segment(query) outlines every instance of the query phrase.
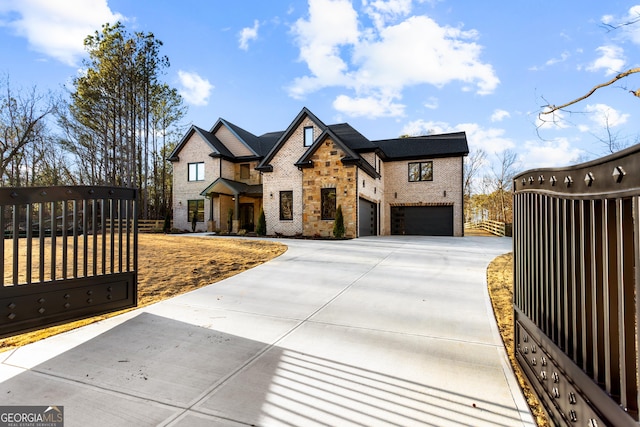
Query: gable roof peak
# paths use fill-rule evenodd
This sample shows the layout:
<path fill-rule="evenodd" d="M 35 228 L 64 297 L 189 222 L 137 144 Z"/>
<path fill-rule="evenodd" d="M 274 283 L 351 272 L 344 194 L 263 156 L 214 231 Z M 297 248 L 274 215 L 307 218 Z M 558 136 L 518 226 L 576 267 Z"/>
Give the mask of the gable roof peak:
<path fill-rule="evenodd" d="M 309 118 L 311 120 L 323 131 L 327 129 L 327 126 L 306 107 L 303 107 L 298 114 L 283 133 L 275 144 L 260 163 L 256 169 L 261 170 L 268 170 L 270 162 L 294 131 L 298 128 L 305 118 Z"/>

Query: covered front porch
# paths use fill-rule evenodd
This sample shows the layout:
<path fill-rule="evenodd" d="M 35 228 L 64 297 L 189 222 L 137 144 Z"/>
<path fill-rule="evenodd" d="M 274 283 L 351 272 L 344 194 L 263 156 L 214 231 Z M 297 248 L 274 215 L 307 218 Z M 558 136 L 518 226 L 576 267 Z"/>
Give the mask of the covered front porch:
<path fill-rule="evenodd" d="M 209 200 L 210 206 L 207 230 L 211 232 L 222 232 L 237 233 L 241 231 L 250 232 L 254 231 L 262 205 L 262 184 L 252 185 L 223 178 L 218 178 L 200 193 Z"/>

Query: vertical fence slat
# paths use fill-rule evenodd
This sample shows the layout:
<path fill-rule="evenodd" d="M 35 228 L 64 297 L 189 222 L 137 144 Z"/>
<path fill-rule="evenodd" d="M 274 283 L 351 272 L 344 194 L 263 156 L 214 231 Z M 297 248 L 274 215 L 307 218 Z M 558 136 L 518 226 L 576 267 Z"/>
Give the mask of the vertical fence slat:
<path fill-rule="evenodd" d="M 68 276 L 68 206 L 68 201 L 64 200 L 62 203 L 62 253 L 62 278 L 67 280 Z"/>
<path fill-rule="evenodd" d="M 2 279 L 2 285 L 5 286 L 6 282 L 4 277 L 5 271 L 4 265 L 5 253 L 5 240 L 6 236 L 5 231 L 6 233 L 5 216 L 5 207 L 2 205 L 0 205 L 0 229 L 3 234 L 0 240 L 0 253 L 2 256 L 3 261 L 0 265 L 0 276 Z"/>
<path fill-rule="evenodd" d="M 629 285 L 629 293 L 633 295 L 633 299 L 635 303 L 635 310 L 630 310 L 631 324 L 630 329 L 635 332 L 629 338 L 631 345 L 637 352 L 640 347 L 640 334 L 638 330 L 640 323 L 640 303 L 637 302 L 640 297 L 640 268 L 636 267 L 632 276 L 635 283 Z M 640 261 L 640 196 L 633 197 L 632 208 L 632 219 L 633 225 L 632 242 L 634 258 L 634 262 Z M 637 358 L 638 354 L 634 352 L 633 360 L 636 364 L 635 372 L 632 376 L 635 383 L 635 389 L 632 391 L 637 395 L 634 402 L 637 415 L 640 411 L 640 390 L 638 390 L 640 386 L 640 363 Z"/>
<path fill-rule="evenodd" d="M 101 247 L 102 251 L 101 260 L 101 272 L 103 275 L 106 274 L 106 270 L 107 264 L 106 260 L 107 246 L 107 231 L 109 226 L 110 214 L 108 207 L 108 203 L 105 199 L 101 199 L 101 214 L 102 236 L 102 242 Z"/>
<path fill-rule="evenodd" d="M 91 203 L 92 209 L 91 230 L 92 228 L 92 275 L 95 276 L 97 275 L 98 253 L 97 251 L 98 247 L 98 227 L 97 218 L 98 204 L 96 199 L 92 199 Z M 85 238 L 88 238 L 88 234 L 89 233 L 85 234 Z"/>
<path fill-rule="evenodd" d="M 569 228 L 569 246 L 568 250 L 569 254 L 569 275 L 570 281 L 569 286 L 571 294 L 571 300 L 569 305 L 571 313 L 569 327 L 569 343 L 568 341 L 569 354 L 574 361 L 577 362 L 578 332 L 577 318 L 578 304 L 577 298 L 578 292 L 576 281 L 577 281 L 576 254 L 576 225 L 575 204 L 575 200 L 569 200 L 569 219 L 570 223 Z"/>
<path fill-rule="evenodd" d="M 32 232 L 33 228 L 32 219 L 32 214 L 33 205 L 30 203 L 26 205 L 26 220 L 25 224 L 26 240 L 26 284 L 32 284 L 32 273 L 33 249 Z"/>
<path fill-rule="evenodd" d="M 82 265 L 83 269 L 83 275 L 84 277 L 88 276 L 88 229 L 88 214 L 87 216 L 88 208 L 88 200 L 84 199 L 82 202 L 82 228 L 80 231 L 83 235 L 83 261 Z"/>
<path fill-rule="evenodd" d="M 57 269 L 56 268 L 57 256 L 56 258 L 57 242 L 57 209 L 56 202 L 50 202 L 51 231 L 51 242 L 50 253 L 51 263 L 50 278 L 52 281 L 56 280 L 57 275 L 56 274 Z"/>
<path fill-rule="evenodd" d="M 44 281 L 44 277 L 45 265 L 44 261 L 45 251 L 45 238 L 44 215 L 44 211 L 45 203 L 38 203 L 38 218 L 39 226 L 38 224 L 39 242 L 39 281 L 42 282 Z"/>
<path fill-rule="evenodd" d="M 78 240 L 78 213 L 78 204 L 77 200 L 72 200 L 72 210 L 73 222 L 72 226 L 73 238 L 73 277 L 78 279 L 78 272 L 79 268 L 78 261 L 78 248 L 79 244 Z"/>
<path fill-rule="evenodd" d="M 110 245 L 109 250 L 110 248 L 110 268 L 109 272 L 114 274 L 115 270 L 115 229 L 114 229 L 116 222 L 116 202 L 113 200 L 109 200 L 110 210 Z"/>

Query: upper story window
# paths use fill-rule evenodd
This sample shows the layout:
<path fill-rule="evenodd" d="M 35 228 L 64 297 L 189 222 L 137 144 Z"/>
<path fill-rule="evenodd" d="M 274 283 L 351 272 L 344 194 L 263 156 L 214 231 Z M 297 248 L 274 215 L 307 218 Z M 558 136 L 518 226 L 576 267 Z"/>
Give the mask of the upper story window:
<path fill-rule="evenodd" d="M 314 128 L 312 127 L 305 127 L 304 130 L 304 147 L 308 147 L 312 145 L 314 141 Z"/>
<path fill-rule="evenodd" d="M 408 164 L 408 178 L 409 182 L 428 181 L 433 181 L 433 161 L 427 161 L 425 162 L 417 162 Z"/>
<path fill-rule="evenodd" d="M 240 179 L 249 179 L 250 177 L 250 164 L 240 164 Z"/>
<path fill-rule="evenodd" d="M 188 181 L 204 181 L 204 162 L 197 163 L 188 163 Z"/>

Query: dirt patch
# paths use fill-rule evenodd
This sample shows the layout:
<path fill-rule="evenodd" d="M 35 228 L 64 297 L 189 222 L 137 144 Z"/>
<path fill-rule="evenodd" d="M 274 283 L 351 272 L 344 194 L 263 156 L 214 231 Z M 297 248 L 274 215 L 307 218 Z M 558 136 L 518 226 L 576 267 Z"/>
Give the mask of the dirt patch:
<path fill-rule="evenodd" d="M 219 281 L 261 264 L 278 256 L 285 252 L 287 248 L 283 244 L 255 239 L 214 238 L 195 236 L 152 234 L 140 234 L 138 256 L 138 307 L 142 307 Z M 14 348 L 122 313 L 121 311 L 9 337 L 0 340 L 0 352 Z"/>
<path fill-rule="evenodd" d="M 533 415 L 539 427 L 551 427 L 542 405 L 526 381 L 524 375 L 515 358 L 513 314 L 513 252 L 496 257 L 490 264 L 487 270 L 488 289 L 498 327 L 514 372 Z"/>

